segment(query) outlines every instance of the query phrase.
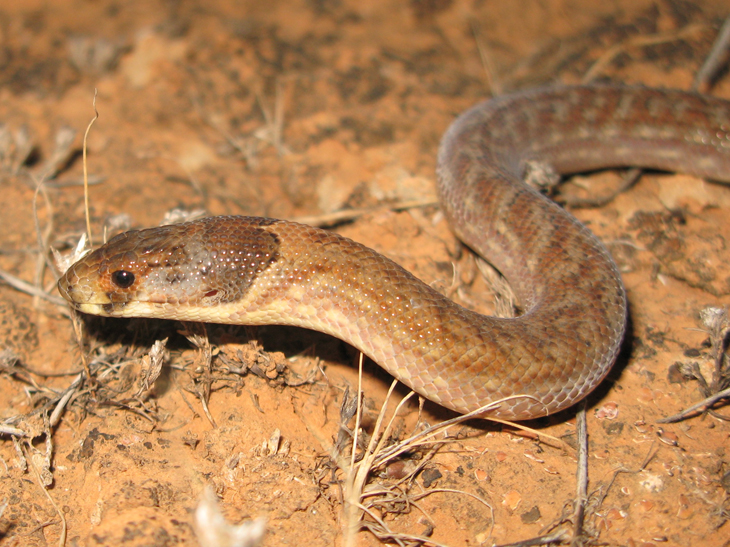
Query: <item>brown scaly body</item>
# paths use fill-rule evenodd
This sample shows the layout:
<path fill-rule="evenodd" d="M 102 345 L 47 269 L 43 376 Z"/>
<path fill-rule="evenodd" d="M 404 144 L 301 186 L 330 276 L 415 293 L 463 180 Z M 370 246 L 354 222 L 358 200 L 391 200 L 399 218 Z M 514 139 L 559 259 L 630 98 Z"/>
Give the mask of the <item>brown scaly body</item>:
<path fill-rule="evenodd" d="M 446 407 L 465 413 L 509 396 L 491 416 L 521 420 L 546 415 L 570 406 L 591 391 L 604 378 L 614 361 L 625 330 L 626 299 L 619 273 L 606 249 L 587 228 L 521 180 L 528 163 L 549 164 L 561 173 L 632 165 L 681 171 L 730 183 L 730 102 L 684 92 L 610 86 L 576 86 L 539 89 L 487 101 L 463 113 L 445 134 L 439 153 L 439 190 L 446 215 L 462 240 L 501 270 L 514 289 L 526 313 L 515 319 L 486 317 L 460 307 L 375 251 L 338 235 L 296 223 L 248 217 L 214 217 L 190 223 L 130 232 L 118 236 L 70 268 L 59 282 L 60 292 L 75 308 L 87 313 L 124 317 L 150 317 L 238 324 L 285 324 L 303 326 L 331 334 L 354 345 L 415 391 Z"/>

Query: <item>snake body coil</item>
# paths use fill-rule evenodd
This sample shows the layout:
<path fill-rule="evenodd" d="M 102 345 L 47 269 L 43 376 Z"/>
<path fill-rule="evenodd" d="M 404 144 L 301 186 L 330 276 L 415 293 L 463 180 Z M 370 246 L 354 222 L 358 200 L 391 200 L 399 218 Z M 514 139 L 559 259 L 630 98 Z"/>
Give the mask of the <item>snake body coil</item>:
<path fill-rule="evenodd" d="M 586 395 L 605 377 L 615 358 L 625 330 L 626 298 L 617 267 L 600 241 L 577 220 L 522 181 L 526 171 L 552 166 L 560 174 L 623 166 L 639 166 L 680 171 L 730 183 L 730 102 L 685 92 L 614 86 L 551 87 L 514 94 L 479 104 L 461 115 L 444 135 L 438 157 L 439 192 L 444 210 L 458 236 L 506 275 L 525 313 L 510 319 L 483 316 L 459 306 L 373 250 L 336 234 L 291 222 L 247 217 L 219 217 L 121 234 L 71 267 L 59 282 L 60 293 L 81 312 L 118 317 L 149 317 L 236 324 L 281 324 L 301 326 L 331 334 L 355 346 L 416 392 L 446 407 L 465 413 L 508 397 L 489 415 L 518 420 L 543 416 L 568 407 Z"/>

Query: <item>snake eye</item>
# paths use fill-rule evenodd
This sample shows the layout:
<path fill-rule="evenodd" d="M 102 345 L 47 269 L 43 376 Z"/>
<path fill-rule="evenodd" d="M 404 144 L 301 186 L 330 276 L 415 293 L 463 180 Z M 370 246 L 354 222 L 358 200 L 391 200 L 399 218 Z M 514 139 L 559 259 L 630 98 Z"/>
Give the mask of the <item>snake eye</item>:
<path fill-rule="evenodd" d="M 129 288 L 135 281 L 135 277 L 133 273 L 128 271 L 123 270 L 119 270 L 112 273 L 111 277 L 113 282 L 119 287 L 123 289 Z"/>

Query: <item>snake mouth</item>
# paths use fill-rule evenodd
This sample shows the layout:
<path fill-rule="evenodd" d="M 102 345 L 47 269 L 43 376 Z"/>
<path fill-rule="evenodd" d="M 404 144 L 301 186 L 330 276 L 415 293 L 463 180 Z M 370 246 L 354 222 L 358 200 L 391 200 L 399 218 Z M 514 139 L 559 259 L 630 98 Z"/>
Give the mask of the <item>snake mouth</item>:
<path fill-rule="evenodd" d="M 71 307 L 79 312 L 90 315 L 110 317 L 125 317 L 124 311 L 127 306 L 127 302 L 88 302 L 79 302 L 68 300 Z"/>
<path fill-rule="evenodd" d="M 112 295 L 94 291 L 86 284 L 81 283 L 77 284 L 73 284 L 70 280 L 68 274 L 59 279 L 57 286 L 60 294 L 69 304 L 73 309 L 87 314 L 107 316 L 118 316 L 123 309 L 127 306 L 128 301 L 119 301 Z"/>
<path fill-rule="evenodd" d="M 126 307 L 127 303 L 125 302 L 89 302 L 91 301 L 81 302 L 67 299 L 71 307 L 76 310 L 85 314 L 112 317 L 122 315 L 122 310 Z"/>
<path fill-rule="evenodd" d="M 86 302 L 88 303 L 74 303 L 72 304 L 75 309 L 80 312 L 91 315 L 106 316 L 111 316 L 113 311 L 111 304 L 96 304 Z"/>

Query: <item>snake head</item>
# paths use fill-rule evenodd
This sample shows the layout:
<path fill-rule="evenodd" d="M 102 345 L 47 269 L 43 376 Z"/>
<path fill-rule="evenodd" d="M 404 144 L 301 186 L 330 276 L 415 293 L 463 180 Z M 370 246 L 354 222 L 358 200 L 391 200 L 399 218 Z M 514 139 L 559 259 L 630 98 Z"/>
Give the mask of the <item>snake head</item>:
<path fill-rule="evenodd" d="M 120 317 L 163 317 L 193 320 L 196 309 L 234 302 L 242 298 L 257 276 L 277 260 L 279 243 L 276 234 L 265 229 L 272 221 L 246 217 L 212 217 L 194 222 L 126 232 L 117 236 L 70 267 L 58 283 L 60 294 L 76 309 L 89 314 Z"/>

